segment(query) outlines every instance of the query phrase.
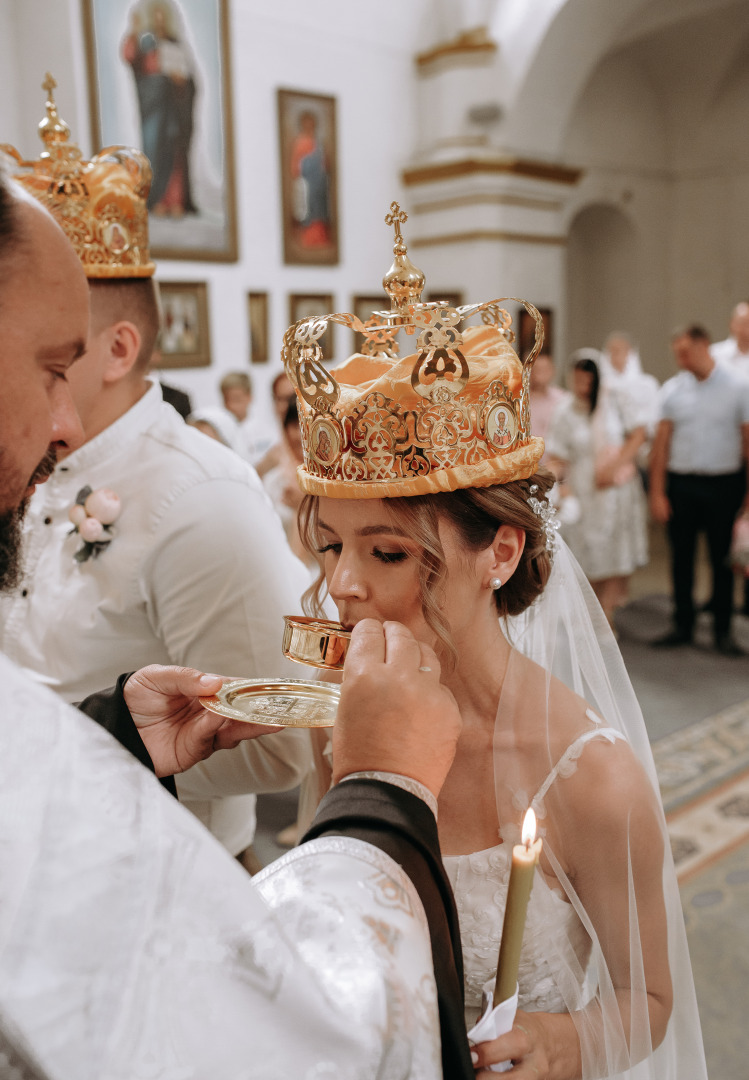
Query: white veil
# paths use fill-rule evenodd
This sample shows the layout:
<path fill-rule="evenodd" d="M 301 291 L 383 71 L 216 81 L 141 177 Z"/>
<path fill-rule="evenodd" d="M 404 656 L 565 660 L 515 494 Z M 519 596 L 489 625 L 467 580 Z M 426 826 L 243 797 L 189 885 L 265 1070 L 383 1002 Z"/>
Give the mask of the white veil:
<path fill-rule="evenodd" d="M 529 720 L 541 734 L 535 755 L 546 759 L 534 778 L 510 779 L 502 756 L 495 748 L 495 772 L 499 823 L 508 821 L 508 785 L 515 785 L 511 803 L 518 816 L 533 799 L 544 837 L 545 874 L 537 874 L 532 899 L 541 926 L 559 925 L 559 884 L 578 916 L 561 925 L 574 924 L 574 930 L 543 935 L 543 949 L 552 951 L 544 976 L 553 979 L 562 1010 L 572 1014 L 582 1046 L 582 1078 L 615 1077 L 630 1080 L 706 1080 L 706 1068 L 680 899 L 651 749 L 643 717 L 613 634 L 587 580 L 565 543 L 557 537 L 553 569 L 543 594 L 521 615 L 506 619 L 505 634 L 513 647 L 499 702 L 496 746 L 508 747 L 507 732 L 516 724 L 517 746 L 523 745 Z M 674 1002 L 665 1036 L 653 1052 L 648 1009 L 650 952 L 666 936 Z M 635 781 L 597 789 L 596 768 L 619 760 Z M 590 786 L 593 811 L 598 801 L 603 811 L 601 831 L 574 806 L 583 784 Z M 581 703 L 576 720 L 560 740 L 556 730 L 575 701 L 555 680 L 584 699 L 594 716 Z M 640 820 L 657 839 L 644 859 L 636 847 Z M 588 904 L 590 873 L 612 883 L 610 896 L 599 890 Z M 615 922 L 620 936 L 618 962 L 603 938 Z M 577 879 L 571 847 L 591 865 Z M 662 909 L 657 881 L 652 889 L 641 876 L 656 878 L 662 860 Z M 504 840 L 512 840 L 513 827 L 501 827 Z M 537 784 L 544 771 L 550 779 L 540 792 Z M 626 743 L 639 763 L 632 762 Z M 572 743 L 568 754 L 559 750 Z"/>

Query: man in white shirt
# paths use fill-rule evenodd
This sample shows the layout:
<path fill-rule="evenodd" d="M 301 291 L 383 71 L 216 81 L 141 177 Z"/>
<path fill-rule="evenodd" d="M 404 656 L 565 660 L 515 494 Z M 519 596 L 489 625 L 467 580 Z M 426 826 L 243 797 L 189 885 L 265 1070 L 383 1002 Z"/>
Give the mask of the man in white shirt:
<path fill-rule="evenodd" d="M 650 489 L 651 512 L 656 521 L 667 525 L 671 548 L 675 614 L 675 629 L 654 644 L 667 647 L 691 643 L 695 618 L 693 590 L 697 533 L 706 532 L 713 575 L 713 606 L 716 649 L 726 655 L 741 655 L 730 633 L 734 579 L 728 561 L 733 525 L 742 505 L 747 508 L 747 464 L 749 460 L 749 383 L 724 365 L 717 364 L 711 355 L 709 335 L 697 325 L 678 331 L 672 338 L 672 348 L 681 372 L 663 385 L 660 400 L 661 417 L 651 452 Z"/>
<path fill-rule="evenodd" d="M 726 364 L 740 374 L 749 377 L 749 303 L 741 302 L 734 307 L 729 324 L 729 338 L 711 345 L 711 354 L 717 362 Z"/>
<path fill-rule="evenodd" d="M 49 482 L 33 497 L 27 516 L 26 573 L 18 589 L 0 605 L 0 649 L 70 703 L 114 682 L 119 674 L 150 663 L 175 664 L 242 677 L 298 677 L 298 669 L 281 655 L 282 615 L 297 612 L 309 577 L 288 546 L 284 531 L 254 470 L 230 451 L 191 428 L 162 399 L 160 387 L 146 376 L 160 322 L 147 243 L 145 158 L 129 158 L 125 169 L 119 161 L 104 160 L 86 173 L 86 195 L 76 202 L 80 184 L 61 185 L 50 209 L 58 212 L 89 277 L 91 320 L 87 351 L 68 376 L 85 434 L 85 444 L 71 451 L 64 447 Z M 307 731 L 288 730 L 216 755 L 178 780 L 181 798 L 235 856 L 249 848 L 255 832 L 255 793 L 294 788 L 309 770 L 310 750 Z M 120 206 L 128 208 L 120 228 L 132 236 L 140 228 L 142 241 L 125 264 L 119 251 L 94 250 L 87 237 L 103 235 L 106 227 L 95 217 L 98 184 L 108 189 L 120 184 Z M 87 490 L 113 492 L 120 516 L 96 530 L 97 512 L 75 528 L 68 517 Z M 36 194 L 36 175 L 19 177 Z M 78 169 L 80 162 L 63 158 L 62 169 Z"/>

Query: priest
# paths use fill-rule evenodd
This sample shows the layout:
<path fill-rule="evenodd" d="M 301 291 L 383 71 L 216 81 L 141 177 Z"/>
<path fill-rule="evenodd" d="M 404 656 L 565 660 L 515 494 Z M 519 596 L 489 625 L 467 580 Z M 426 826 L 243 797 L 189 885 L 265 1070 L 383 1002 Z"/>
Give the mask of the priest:
<path fill-rule="evenodd" d="M 240 735 L 204 715 L 195 696 L 217 686 L 201 673 L 149 668 L 85 703 L 94 720 L 70 707 L 0 655 L 0 1036 L 23 1075 L 121 1080 L 142 1076 L 220 1080 L 259 1077 L 420 1077 L 473 1075 L 462 1023 L 461 970 L 455 908 L 440 864 L 434 802 L 450 766 L 461 723 L 454 702 L 439 682 L 438 659 L 402 627 L 364 621 L 355 630 L 335 735 L 336 784 L 322 804 L 307 842 L 253 880 L 151 774 L 188 767 L 215 747 L 231 745 Z M 74 450 L 83 437 L 66 380 L 71 367 L 86 349 L 88 290 L 79 258 L 49 214 L 24 192 L 0 179 L 0 572 L 7 587 L 19 573 L 20 522 L 26 500 L 50 473 L 59 450 Z"/>

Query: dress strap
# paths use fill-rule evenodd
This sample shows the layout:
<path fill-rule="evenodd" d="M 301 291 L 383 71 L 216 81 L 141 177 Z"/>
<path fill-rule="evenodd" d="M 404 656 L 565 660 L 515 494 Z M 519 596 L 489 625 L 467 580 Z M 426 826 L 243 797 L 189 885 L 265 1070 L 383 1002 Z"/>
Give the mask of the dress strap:
<path fill-rule="evenodd" d="M 581 755 L 586 744 L 593 739 L 600 737 L 606 738 L 612 745 L 618 740 L 627 741 L 625 735 L 615 728 L 603 726 L 603 721 L 589 708 L 585 714 L 597 727 L 584 733 L 575 740 L 566 750 L 546 778 L 531 802 L 537 813 L 547 792 L 558 776 L 567 777 L 571 775 L 576 771 L 578 759 Z"/>

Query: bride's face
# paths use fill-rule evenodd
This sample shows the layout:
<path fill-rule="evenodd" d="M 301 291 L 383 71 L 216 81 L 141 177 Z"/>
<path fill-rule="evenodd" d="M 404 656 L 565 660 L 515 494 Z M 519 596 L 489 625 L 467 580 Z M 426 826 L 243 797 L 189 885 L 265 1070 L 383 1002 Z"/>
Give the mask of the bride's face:
<path fill-rule="evenodd" d="M 381 621 L 394 620 L 407 625 L 418 639 L 431 644 L 437 639 L 423 616 L 418 577 L 421 547 L 400 528 L 381 500 L 342 500 L 319 498 L 318 531 L 328 591 L 338 607 L 339 620 L 349 629 L 363 618 L 374 618 Z M 442 607 L 452 631 L 459 631 L 463 623 L 475 614 L 477 597 L 487 592 L 479 587 L 479 561 L 460 555 L 461 547 L 455 529 L 446 523 L 440 523 L 440 533 L 447 569 L 447 580 Z"/>

